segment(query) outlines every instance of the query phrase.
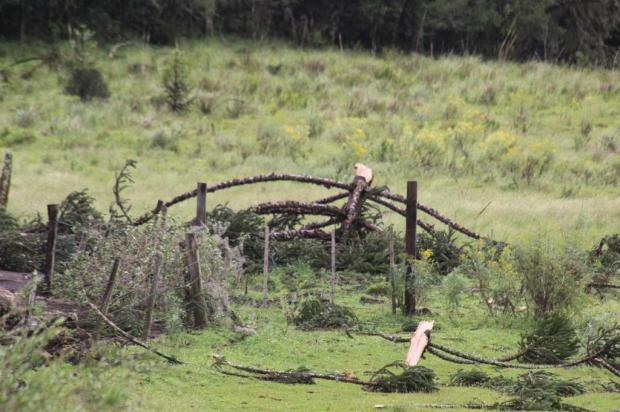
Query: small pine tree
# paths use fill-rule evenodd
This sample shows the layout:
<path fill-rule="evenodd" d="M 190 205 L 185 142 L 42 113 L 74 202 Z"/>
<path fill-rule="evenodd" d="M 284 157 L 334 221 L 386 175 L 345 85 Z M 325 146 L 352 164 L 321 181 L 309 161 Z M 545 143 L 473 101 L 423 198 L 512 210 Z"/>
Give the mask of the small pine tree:
<path fill-rule="evenodd" d="M 537 320 L 534 330 L 529 333 L 522 336 L 521 349 L 528 349 L 519 359 L 528 363 L 541 364 L 558 364 L 577 353 L 579 341 L 574 328 L 569 318 L 565 315 L 556 312 L 552 312 L 545 315 Z"/>
<path fill-rule="evenodd" d="M 188 64 L 178 49 L 174 54 L 173 58 L 169 59 L 163 74 L 163 84 L 167 97 L 166 101 L 170 109 L 175 112 L 184 112 L 188 108 L 191 101 L 188 96 L 190 89 L 187 81 L 189 73 L 189 69 Z"/>

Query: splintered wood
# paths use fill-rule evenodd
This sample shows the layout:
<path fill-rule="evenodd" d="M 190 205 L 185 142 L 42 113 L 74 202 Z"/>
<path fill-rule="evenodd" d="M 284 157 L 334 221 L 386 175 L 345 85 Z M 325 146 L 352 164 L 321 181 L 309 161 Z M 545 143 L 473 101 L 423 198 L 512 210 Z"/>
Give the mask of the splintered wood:
<path fill-rule="evenodd" d="M 416 366 L 430 341 L 430 334 L 434 325 L 434 321 L 420 321 L 417 328 L 410 340 L 410 346 L 405 361 L 408 366 Z"/>

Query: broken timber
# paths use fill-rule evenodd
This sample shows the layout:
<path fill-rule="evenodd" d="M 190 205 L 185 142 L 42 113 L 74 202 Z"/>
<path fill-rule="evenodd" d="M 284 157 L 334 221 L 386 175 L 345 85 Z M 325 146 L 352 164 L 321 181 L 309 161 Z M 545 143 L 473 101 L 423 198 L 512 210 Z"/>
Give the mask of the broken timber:
<path fill-rule="evenodd" d="M 303 227 L 298 230 L 290 230 L 283 232 L 273 232 L 271 238 L 286 240 L 300 237 L 319 238 L 329 239 L 329 233 L 319 230 L 333 224 L 340 224 L 339 236 L 343 238 L 349 235 L 352 224 L 356 223 L 368 230 L 373 231 L 380 230 L 379 226 L 359 219 L 359 211 L 365 198 L 385 207 L 405 217 L 406 211 L 393 202 L 406 204 L 406 198 L 387 189 L 370 190 L 369 186 L 372 181 L 372 171 L 359 163 L 356 168 L 357 179 L 351 184 L 337 181 L 332 179 L 301 175 L 278 173 L 273 173 L 244 178 L 230 180 L 211 185 L 206 189 L 206 193 L 212 193 L 234 187 L 271 182 L 288 181 L 317 185 L 329 189 L 337 188 L 345 191 L 311 202 L 284 202 L 266 203 L 256 206 L 252 210 L 259 214 L 275 214 L 279 213 L 327 216 L 335 221 L 326 224 L 322 222 Z M 417 202 L 416 207 L 421 211 L 445 224 L 449 227 L 469 237 L 480 240 L 484 237 L 455 222 L 434 209 Z M 134 221 L 133 225 L 141 225 L 152 219 L 159 213 L 163 205 L 167 208 L 199 195 L 197 189 L 177 196 L 141 216 Z M 435 231 L 434 226 L 417 218 L 417 225 L 427 232 L 431 233 Z M 329 204 L 345 198 L 349 198 L 343 210 Z"/>

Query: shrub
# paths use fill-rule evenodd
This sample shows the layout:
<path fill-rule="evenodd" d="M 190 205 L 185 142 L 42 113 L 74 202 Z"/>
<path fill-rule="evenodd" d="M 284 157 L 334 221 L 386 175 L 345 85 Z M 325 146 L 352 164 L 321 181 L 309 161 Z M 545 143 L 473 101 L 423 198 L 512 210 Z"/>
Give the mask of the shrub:
<path fill-rule="evenodd" d="M 385 282 L 381 282 L 379 283 L 375 283 L 371 285 L 367 288 L 366 293 L 370 295 L 381 296 L 389 296 L 391 292 L 391 288 L 389 284 Z"/>
<path fill-rule="evenodd" d="M 72 95 L 79 96 L 81 101 L 89 101 L 95 98 L 107 99 L 110 95 L 107 85 L 100 71 L 94 68 L 88 67 L 75 67 L 70 70 L 70 75 L 65 88 L 65 93 Z"/>
<path fill-rule="evenodd" d="M 450 379 L 450 385 L 457 386 L 482 386 L 489 382 L 491 378 L 487 373 L 478 369 L 474 369 L 467 371 L 463 370 L 459 370 L 452 375 Z"/>
<path fill-rule="evenodd" d="M 37 138 L 37 134 L 29 129 L 7 127 L 0 131 L 0 146 L 16 146 L 30 143 L 34 142 Z"/>
<path fill-rule="evenodd" d="M 583 252 L 575 248 L 568 246 L 561 248 L 553 245 L 548 241 L 537 241 L 529 246 L 522 246 L 513 248 L 511 258 L 514 268 L 521 277 L 523 289 L 535 305 L 535 311 L 538 316 L 554 310 L 561 310 L 570 306 L 582 290 L 579 284 L 587 269 L 587 258 Z"/>
<path fill-rule="evenodd" d="M 185 263 L 183 257 L 179 252 L 179 243 L 183 237 L 183 228 L 179 227 L 162 225 L 154 223 L 140 227 L 117 225 L 110 228 L 105 233 L 100 231 L 88 231 L 87 247 L 77 251 L 67 269 L 56 277 L 57 291 L 68 299 L 74 299 L 79 302 L 90 301 L 99 303 L 114 260 L 120 259 L 120 267 L 109 307 L 110 318 L 120 327 L 133 333 L 138 334 L 142 332 L 144 313 L 144 303 L 151 284 L 156 262 L 160 262 L 160 277 L 156 287 L 155 311 L 153 318 L 161 323 L 165 330 L 177 329 L 184 322 L 186 313 L 183 303 L 186 285 L 185 274 Z M 227 294 L 221 284 L 224 271 L 222 255 L 215 240 L 204 232 L 198 239 L 198 243 L 204 280 L 205 305 L 211 320 L 216 321 L 220 315 L 227 314 Z"/>
<path fill-rule="evenodd" d="M 60 206 L 59 225 L 59 233 L 75 233 L 81 228 L 86 226 L 103 224 L 103 216 L 94 208 L 94 198 L 90 196 L 86 188 L 81 191 L 75 191 L 70 193 L 62 202 Z"/>
<path fill-rule="evenodd" d="M 50 356 L 50 344 L 61 338 L 65 332 L 57 323 L 50 325 L 43 324 L 31 329 L 15 329 L 10 331 L 0 328 L 0 340 L 3 344 L 0 348 L 0 363 L 2 370 L 0 381 L 0 403 L 3 411 L 81 410 L 125 410 L 128 406 L 126 389 L 121 385 L 123 372 L 117 376 L 119 380 L 109 381 L 109 369 L 96 362 L 90 362 L 85 366 L 73 366 L 66 363 L 67 357 L 63 355 L 60 359 L 55 359 Z M 115 363 L 119 362 L 116 355 Z"/>
<path fill-rule="evenodd" d="M 179 136 L 174 136 L 168 131 L 164 129 L 159 129 L 154 131 L 151 138 L 151 142 L 150 146 L 153 148 L 157 148 L 177 153 L 179 152 L 179 146 L 177 141 Z"/>
<path fill-rule="evenodd" d="M 466 291 L 466 279 L 458 273 L 452 272 L 446 276 L 442 283 L 443 295 L 445 297 L 449 311 L 452 312 L 456 311 L 461 305 L 462 294 Z"/>
<path fill-rule="evenodd" d="M 499 379 L 494 378 L 490 381 L 496 381 L 493 388 L 517 397 L 491 406 L 495 409 L 502 410 L 526 410 L 530 411 L 551 410 L 581 412 L 587 412 L 588 410 L 568 404 L 562 402 L 562 397 L 569 396 L 573 396 L 585 393 L 585 387 L 579 383 L 572 381 L 563 380 L 550 373 L 543 371 L 531 371 L 520 376 L 517 380 Z"/>
<path fill-rule="evenodd" d="M 457 247 L 455 238 L 456 232 L 451 229 L 448 232 L 444 231 L 437 231 L 432 234 L 424 233 L 420 234 L 418 242 L 417 253 L 419 259 L 423 253 L 428 253 L 428 258 L 436 272 L 441 275 L 446 275 L 459 265 L 461 260 L 462 247 Z"/>
<path fill-rule="evenodd" d="M 189 66 L 181 52 L 177 48 L 173 57 L 168 59 L 162 77 L 162 81 L 166 94 L 168 107 L 174 112 L 185 112 L 191 103 L 189 97 L 190 88 L 188 83 L 189 71 Z"/>
<path fill-rule="evenodd" d="M 504 245 L 479 241 L 469 246 L 467 252 L 463 254 L 462 264 L 452 273 L 465 275 L 475 281 L 478 290 L 491 315 L 495 315 L 496 307 L 501 307 L 504 312 L 515 307 L 522 295 L 521 290 L 522 283 L 520 275 L 515 271 L 513 263 L 508 258 L 508 253 L 503 253 Z"/>
<path fill-rule="evenodd" d="M 301 329 L 306 330 L 348 328 L 354 326 L 358 323 L 358 319 L 351 309 L 338 305 L 323 301 L 318 298 L 309 298 L 301 303 L 296 310 L 292 321 Z"/>
<path fill-rule="evenodd" d="M 410 393 L 421 392 L 430 393 L 438 390 L 435 382 L 436 376 L 433 370 L 423 366 L 416 366 L 410 367 L 400 362 L 387 365 L 379 370 L 371 377 L 370 382 L 372 384 L 364 388 L 373 392 L 396 393 Z M 401 371 L 397 374 L 391 371 L 390 368 L 396 368 Z"/>
<path fill-rule="evenodd" d="M 518 145 L 511 148 L 500 158 L 500 167 L 504 172 L 508 176 L 512 179 L 513 184 L 518 187 L 520 183 L 525 182 L 528 187 L 533 183 L 535 178 L 539 178 L 549 169 L 553 162 L 555 149 L 549 142 L 540 142 L 529 145 Z"/>
<path fill-rule="evenodd" d="M 17 219 L 7 211 L 4 207 L 0 207 L 0 234 L 6 231 L 13 230 L 17 229 L 19 225 Z"/>
<path fill-rule="evenodd" d="M 522 336 L 521 345 L 521 350 L 527 350 L 525 354 L 519 359 L 529 363 L 546 364 L 558 364 L 577 353 L 579 341 L 569 318 L 562 314 L 558 313 L 551 313 L 545 315 L 537 321 L 534 330 Z"/>

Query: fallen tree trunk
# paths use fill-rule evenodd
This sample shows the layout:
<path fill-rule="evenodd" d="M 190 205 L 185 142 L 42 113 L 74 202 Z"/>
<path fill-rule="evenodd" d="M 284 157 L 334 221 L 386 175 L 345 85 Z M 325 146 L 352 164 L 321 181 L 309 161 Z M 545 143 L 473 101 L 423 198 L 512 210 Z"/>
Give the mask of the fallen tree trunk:
<path fill-rule="evenodd" d="M 213 367 L 224 374 L 222 367 L 227 366 L 237 370 L 250 373 L 259 376 L 241 375 L 236 375 L 249 378 L 254 377 L 265 380 L 274 380 L 292 383 L 313 383 L 313 379 L 321 379 L 367 386 L 373 386 L 371 382 L 364 381 L 350 375 L 344 374 L 322 374 L 309 371 L 280 371 L 268 369 L 264 369 L 237 364 L 233 363 L 218 355 L 213 355 L 214 361 Z"/>
<path fill-rule="evenodd" d="M 342 217 L 342 211 L 336 207 L 322 204 L 293 201 L 286 201 L 282 202 L 276 202 L 264 203 L 253 207 L 249 210 L 257 214 L 273 214 L 278 213 L 303 215 L 307 214 L 314 215 L 321 215 L 335 217 Z"/>
<path fill-rule="evenodd" d="M 234 187 L 260 183 L 283 181 L 289 181 L 313 184 L 327 188 L 339 188 L 347 191 L 347 193 L 342 193 L 319 200 L 313 203 L 327 204 L 337 200 L 346 198 L 354 189 L 353 185 L 341 182 L 331 179 L 302 175 L 275 173 L 267 174 L 244 178 L 228 180 L 208 187 L 207 192 L 212 193 Z M 417 207 L 424 212 L 437 219 L 443 223 L 464 234 L 475 239 L 482 239 L 482 236 L 460 225 L 437 211 L 418 202 Z M 384 199 L 391 200 L 405 204 L 406 200 L 403 196 L 393 193 L 386 189 L 381 191 L 374 191 L 368 194 L 370 199 L 391 209 L 401 214 L 399 208 Z M 177 196 L 164 204 L 167 208 L 197 196 L 196 189 Z M 135 219 L 133 225 L 138 226 L 146 223 L 158 213 L 158 207 Z M 417 223 L 421 228 L 430 233 L 434 231 L 433 226 L 418 219 Z"/>
<path fill-rule="evenodd" d="M 356 176 L 353 184 L 353 188 L 346 204 L 343 209 L 343 212 L 346 216 L 341 225 L 341 233 L 342 239 L 346 241 L 349 236 L 351 228 L 354 222 L 360 215 L 360 211 L 364 201 L 363 194 L 367 188 L 368 184 L 365 178 L 361 176 Z"/>
<path fill-rule="evenodd" d="M 469 364 L 484 364 L 506 368 L 530 369 L 572 368 L 590 362 L 595 362 L 603 356 L 618 343 L 620 342 L 620 337 L 610 340 L 598 350 L 594 352 L 572 361 L 559 364 L 551 364 L 547 365 L 541 364 L 514 364 L 508 363 L 499 359 L 485 358 L 471 354 L 466 353 L 432 342 L 428 344 L 427 349 L 429 352 L 443 359 L 451 362 Z M 356 332 L 357 334 L 369 336 L 377 336 L 392 342 L 401 343 L 409 342 L 411 338 L 396 335 L 392 335 L 379 332 Z M 502 359 L 516 359 L 520 354 L 505 357 Z"/>
<path fill-rule="evenodd" d="M 270 232 L 270 238 L 277 240 L 291 240 L 299 238 L 308 238 L 321 239 L 326 240 L 330 238 L 330 234 L 323 231 L 319 229 L 301 229 L 299 230 L 291 230 L 275 232 Z"/>

